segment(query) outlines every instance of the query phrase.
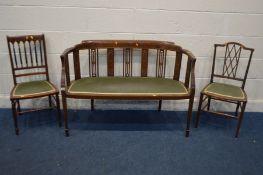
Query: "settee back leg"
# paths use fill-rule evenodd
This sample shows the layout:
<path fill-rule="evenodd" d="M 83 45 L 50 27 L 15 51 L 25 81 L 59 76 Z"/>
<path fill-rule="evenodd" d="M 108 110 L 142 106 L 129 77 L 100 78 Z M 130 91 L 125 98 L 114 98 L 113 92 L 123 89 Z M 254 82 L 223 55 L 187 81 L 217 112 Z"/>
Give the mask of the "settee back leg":
<path fill-rule="evenodd" d="M 162 100 L 159 100 L 158 112 L 159 111 L 161 111 L 162 105 Z"/>
<path fill-rule="evenodd" d="M 91 99 L 91 111 L 94 111 L 94 99 Z"/>
<path fill-rule="evenodd" d="M 63 91 L 61 92 L 62 96 L 63 109 L 64 117 L 64 126 L 65 136 L 67 136 L 68 138 L 69 135 L 68 122 L 67 103 L 65 91 Z"/>
<path fill-rule="evenodd" d="M 49 107 L 52 108 L 52 96 L 50 94 L 48 97 L 49 105 Z"/>
<path fill-rule="evenodd" d="M 187 119 L 186 134 L 186 135 L 184 136 L 189 137 L 190 132 L 190 128 L 192 115 L 192 111 L 194 99 L 194 97 L 190 97 L 189 101 L 188 114 Z"/>

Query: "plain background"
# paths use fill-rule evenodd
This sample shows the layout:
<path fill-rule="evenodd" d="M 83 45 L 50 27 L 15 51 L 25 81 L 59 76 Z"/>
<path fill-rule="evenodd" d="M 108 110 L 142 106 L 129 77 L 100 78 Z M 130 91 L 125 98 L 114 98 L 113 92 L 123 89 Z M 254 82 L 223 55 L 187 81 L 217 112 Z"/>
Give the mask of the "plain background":
<path fill-rule="evenodd" d="M 46 37 L 50 77 L 52 82 L 60 87 L 60 72 L 61 66 L 59 56 L 65 49 L 85 39 L 140 39 L 163 40 L 171 41 L 176 43 L 184 48 L 191 50 L 197 58 L 196 73 L 196 84 L 197 88 L 196 93 L 195 108 L 198 101 L 199 93 L 202 87 L 209 82 L 211 69 L 213 46 L 214 43 L 224 43 L 228 41 L 235 41 L 240 42 L 249 47 L 255 48 L 254 54 L 246 86 L 246 90 L 249 98 L 249 102 L 247 107 L 247 111 L 262 111 L 263 95 L 263 76 L 262 71 L 263 61 L 262 57 L 263 53 L 263 1 L 259 0 L 242 1 L 238 0 L 223 0 L 219 1 L 197 0 L 193 1 L 187 0 L 167 0 L 163 1 L 159 0 L 116 0 L 112 1 L 108 0 L 47 0 L 43 1 L 37 0 L 0 0 L 0 80 L 1 84 L 0 89 L 0 108 L 10 108 L 9 93 L 13 84 L 6 40 L 6 35 L 40 34 L 44 33 Z M 164 105 L 164 109 L 171 110 L 185 110 L 187 106 L 185 102 L 175 102 L 169 101 Z M 129 108 L 128 102 L 112 102 L 119 108 Z M 80 102 L 74 104 L 71 108 L 76 108 L 89 107 Z M 102 103 L 102 108 L 108 108 L 109 103 Z M 147 104 L 142 103 L 150 108 L 157 108 Z M 33 103 L 27 103 L 28 107 Z M 222 106 L 227 109 L 228 106 Z"/>

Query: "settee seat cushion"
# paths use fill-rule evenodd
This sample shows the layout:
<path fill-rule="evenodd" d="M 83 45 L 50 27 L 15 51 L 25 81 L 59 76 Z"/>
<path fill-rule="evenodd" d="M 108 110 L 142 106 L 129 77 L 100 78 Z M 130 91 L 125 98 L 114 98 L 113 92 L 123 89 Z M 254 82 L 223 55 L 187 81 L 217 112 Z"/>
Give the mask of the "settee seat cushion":
<path fill-rule="evenodd" d="M 72 81 L 68 89 L 68 93 L 73 95 L 104 96 L 130 96 L 141 97 L 139 96 L 147 97 L 147 96 L 151 97 L 181 96 L 187 96 L 189 93 L 187 89 L 182 82 L 170 79 L 161 78 L 139 77 L 92 77 L 92 78 L 88 77 L 86 78 L 82 78 L 78 80 Z"/>
<path fill-rule="evenodd" d="M 213 82 L 214 83 L 210 83 L 209 85 L 205 87 L 203 91 L 206 95 L 225 98 L 231 100 L 237 100 L 242 101 L 246 100 L 246 96 L 244 90 L 241 88 L 237 86 L 228 84 Z"/>

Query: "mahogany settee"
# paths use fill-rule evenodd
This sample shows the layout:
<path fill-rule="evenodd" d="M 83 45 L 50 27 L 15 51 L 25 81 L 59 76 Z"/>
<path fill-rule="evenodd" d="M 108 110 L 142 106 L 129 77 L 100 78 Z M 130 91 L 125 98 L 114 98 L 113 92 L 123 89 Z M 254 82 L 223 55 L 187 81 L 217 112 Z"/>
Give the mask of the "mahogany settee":
<path fill-rule="evenodd" d="M 144 40 L 86 40 L 78 44 L 65 50 L 61 56 L 62 65 L 61 86 L 61 90 L 64 114 L 64 119 L 65 135 L 69 136 L 67 98 L 82 99 L 90 99 L 91 103 L 91 110 L 94 110 L 94 99 L 100 99 L 138 100 L 159 100 L 159 110 L 161 110 L 162 100 L 182 100 L 184 99 L 189 101 L 185 135 L 189 136 L 195 90 L 195 57 L 191 52 L 171 42 Z"/>

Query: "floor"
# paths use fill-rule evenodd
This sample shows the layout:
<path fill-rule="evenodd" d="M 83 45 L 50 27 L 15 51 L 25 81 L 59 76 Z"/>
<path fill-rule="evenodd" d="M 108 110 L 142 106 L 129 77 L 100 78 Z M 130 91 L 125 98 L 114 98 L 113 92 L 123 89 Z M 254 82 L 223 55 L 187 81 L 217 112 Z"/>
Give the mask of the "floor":
<path fill-rule="evenodd" d="M 202 114 L 199 128 L 191 128 L 190 138 L 184 138 L 184 132 L 186 121 L 186 112 L 131 110 L 96 110 L 92 112 L 88 110 L 70 110 L 69 117 L 70 137 L 65 137 L 63 129 L 58 127 L 55 111 L 44 111 L 22 115 L 19 118 L 20 136 L 15 136 L 12 117 L 10 109 L 0 109 L 0 175 L 56 175 L 60 174 L 67 175 L 136 175 L 169 175 L 173 174 L 184 175 L 259 175 L 263 174 L 263 113 L 245 113 L 239 139 L 234 138 L 236 121 L 212 116 L 208 114 Z"/>

